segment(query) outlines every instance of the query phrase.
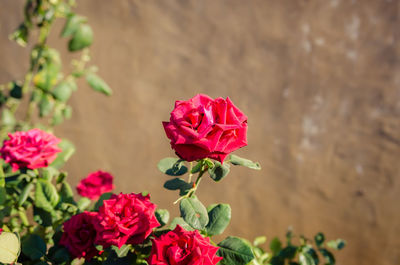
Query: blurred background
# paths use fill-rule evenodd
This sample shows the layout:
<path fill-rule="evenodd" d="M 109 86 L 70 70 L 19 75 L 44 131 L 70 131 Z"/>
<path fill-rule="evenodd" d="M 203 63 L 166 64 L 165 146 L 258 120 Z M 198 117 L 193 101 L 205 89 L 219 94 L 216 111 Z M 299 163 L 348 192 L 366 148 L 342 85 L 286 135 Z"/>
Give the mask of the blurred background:
<path fill-rule="evenodd" d="M 367 0 L 312 0 L 294 1 L 262 0 L 144 1 L 124 0 L 114 1 L 78 0 L 77 13 L 87 16 L 94 31 L 95 41 L 91 48 L 92 61 L 100 67 L 100 74 L 115 91 L 111 98 L 93 92 L 83 81 L 70 101 L 74 109 L 73 118 L 56 129 L 56 135 L 70 139 L 77 145 L 77 152 L 66 166 L 74 185 L 90 172 L 99 169 L 110 171 L 115 177 L 117 192 L 150 192 L 154 203 L 178 215 L 177 207 L 171 203 L 179 197 L 176 192 L 164 191 L 162 187 L 166 177 L 155 168 L 161 157 L 174 156 L 160 122 L 168 120 L 175 100 L 186 100 L 198 93 L 205 93 L 213 97 L 229 97 L 249 118 L 248 146 L 235 153 L 241 156 L 260 162 L 264 169 L 257 171 L 234 167 L 227 178 L 217 184 L 210 180 L 202 182 L 197 196 L 207 204 L 218 202 L 232 204 L 232 221 L 226 233 L 251 239 L 259 235 L 284 237 L 287 227 L 293 226 L 295 233 L 310 237 L 322 230 L 328 239 L 341 238 L 347 240 L 348 246 L 337 254 L 337 265 L 374 264 L 400 264 L 400 92 L 399 1 Z M 8 36 L 22 21 L 23 0 L 0 0 L 0 83 L 22 78 L 28 67 L 28 50 L 8 40 Z M 50 45 L 67 53 L 65 40 L 58 38 L 63 24 L 58 24 L 52 35 Z"/>

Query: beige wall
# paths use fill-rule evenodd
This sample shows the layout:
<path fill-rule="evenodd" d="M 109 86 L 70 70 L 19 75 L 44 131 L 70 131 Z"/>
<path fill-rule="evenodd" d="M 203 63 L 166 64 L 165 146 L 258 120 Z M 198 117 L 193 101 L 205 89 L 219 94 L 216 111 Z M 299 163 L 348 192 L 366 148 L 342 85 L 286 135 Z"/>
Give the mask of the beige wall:
<path fill-rule="evenodd" d="M 100 67 L 100 73 L 115 91 L 111 99 L 94 93 L 83 83 L 71 100 L 74 110 L 73 118 L 57 129 L 57 134 L 73 140 L 79 148 L 67 167 L 75 183 L 89 172 L 99 168 L 111 171 L 116 177 L 117 191 L 129 192 L 150 191 L 154 202 L 163 208 L 176 209 L 172 203 L 177 197 L 176 193 L 162 190 L 162 186 L 167 177 L 158 172 L 155 166 L 160 158 L 173 154 L 160 122 L 168 119 L 175 99 L 187 99 L 201 92 L 213 96 L 229 96 L 249 117 L 249 146 L 236 153 L 261 162 L 263 171 L 234 168 L 228 178 L 216 184 L 209 180 L 202 182 L 198 196 L 207 203 L 223 202 L 232 204 L 233 219 L 227 233 L 250 238 L 260 235 L 283 236 L 288 226 L 292 225 L 296 232 L 310 236 L 323 230 L 329 238 L 340 237 L 348 240 L 348 247 L 338 255 L 338 264 L 355 265 L 372 264 L 389 265 L 400 264 L 400 171 L 400 142 L 399 1 L 342 0 L 322 1 L 263 0 L 255 1 L 225 0 L 185 1 L 81 0 L 77 12 L 87 15 L 95 33 L 95 42 L 92 48 L 93 61 Z M 0 5 L 0 83 L 21 77 L 27 66 L 27 52 L 7 40 L 7 36 L 18 24 L 22 17 L 21 0 L 1 0 Z M 50 42 L 55 48 L 64 49 L 67 42 L 58 38 L 59 24 Z"/>

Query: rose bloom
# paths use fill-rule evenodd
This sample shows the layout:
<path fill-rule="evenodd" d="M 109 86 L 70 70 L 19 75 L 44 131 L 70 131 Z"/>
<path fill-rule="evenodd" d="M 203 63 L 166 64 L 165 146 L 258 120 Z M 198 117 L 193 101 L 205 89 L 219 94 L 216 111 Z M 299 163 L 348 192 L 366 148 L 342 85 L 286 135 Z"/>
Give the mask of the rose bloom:
<path fill-rule="evenodd" d="M 176 101 L 174 110 L 171 112 L 170 121 L 163 124 L 167 137 L 171 140 L 171 146 L 176 152 L 178 156 L 187 161 L 192 161 L 205 158 L 210 158 L 218 160 L 222 163 L 228 154 L 238 149 L 247 145 L 247 117 L 232 103 L 230 99 L 216 98 L 215 100 L 206 95 L 200 94 L 187 101 Z"/>
<path fill-rule="evenodd" d="M 120 193 L 119 195 L 112 195 L 110 199 L 103 201 L 103 205 L 99 208 L 98 221 L 96 225 L 97 233 L 96 243 L 105 247 L 113 245 L 120 247 L 125 244 L 141 244 L 152 232 L 152 230 L 160 225 L 155 216 L 156 205 L 150 202 L 150 195 L 142 196 L 142 194 L 137 194 L 133 193 L 129 194 L 124 194 Z"/>
<path fill-rule="evenodd" d="M 77 187 L 78 194 L 84 197 L 89 198 L 93 200 L 97 200 L 103 193 L 109 192 L 115 188 L 113 181 L 113 177 L 110 173 L 99 170 L 95 172 L 91 173 L 85 178 L 81 180 Z"/>
<path fill-rule="evenodd" d="M 53 162 L 56 157 L 58 152 L 62 150 L 56 146 L 61 140 L 51 134 L 45 132 L 39 129 L 33 129 L 26 132 L 22 131 L 19 131 L 12 134 L 8 134 L 9 138 L 8 140 L 4 140 L 2 148 L 0 150 L 1 156 L 6 162 L 11 164 L 13 171 L 23 168 L 33 169 L 46 167 Z"/>
<path fill-rule="evenodd" d="M 186 231 L 181 226 L 177 225 L 175 229 L 159 237 L 152 240 L 152 248 L 151 253 L 147 261 L 151 265 L 215 265 L 223 258 L 221 257 L 215 256 L 219 248 L 210 244 L 209 238 L 203 238 L 197 230 L 193 231 Z"/>
<path fill-rule="evenodd" d="M 65 246 L 71 255 L 75 258 L 84 258 L 87 260 L 89 260 L 96 255 L 100 253 L 95 247 L 94 241 L 96 237 L 97 232 L 93 223 L 97 222 L 97 212 L 88 212 L 86 211 L 84 212 L 73 216 L 63 224 L 63 229 L 64 231 L 60 240 L 58 244 Z"/>

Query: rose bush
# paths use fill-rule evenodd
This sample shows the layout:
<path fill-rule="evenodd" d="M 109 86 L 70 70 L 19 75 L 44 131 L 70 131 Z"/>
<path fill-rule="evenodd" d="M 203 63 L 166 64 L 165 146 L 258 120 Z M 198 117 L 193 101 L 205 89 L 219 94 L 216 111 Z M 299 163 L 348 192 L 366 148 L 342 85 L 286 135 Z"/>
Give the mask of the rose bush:
<path fill-rule="evenodd" d="M 96 229 L 98 232 L 96 238 L 96 243 L 105 247 L 113 245 L 120 247 L 126 243 L 131 244 L 137 244 L 141 243 L 151 234 L 152 230 L 160 225 L 155 216 L 156 205 L 150 202 L 150 195 L 145 196 L 133 193 L 129 194 L 123 194 L 121 193 L 117 195 L 112 195 L 110 199 L 103 201 L 103 205 L 100 207 L 96 224 Z"/>
<path fill-rule="evenodd" d="M 211 158 L 223 162 L 226 156 L 230 153 L 238 149 L 247 145 L 247 117 L 231 101 L 228 96 L 226 100 L 222 98 L 213 99 L 204 94 L 200 94 L 186 101 L 176 101 L 174 110 L 171 113 L 170 122 L 163 122 L 164 129 L 168 137 L 171 141 L 171 146 L 176 152 L 178 156 L 187 161 L 192 161 L 205 158 Z"/>
<path fill-rule="evenodd" d="M 8 134 L 9 139 L 4 141 L 1 150 L 0 148 L 1 157 L 8 163 L 12 166 L 13 171 L 24 168 L 33 169 L 47 167 L 56 157 L 61 150 L 57 145 L 61 140 L 51 134 L 45 132 L 39 129 L 33 129 L 26 132 L 22 131 L 16 131 L 18 132 Z"/>
<path fill-rule="evenodd" d="M 171 219 L 167 209 L 157 209 L 147 193 L 115 194 L 106 193 L 114 188 L 112 175 L 101 170 L 90 174 L 78 184 L 77 191 L 82 197 L 77 199 L 67 180 L 68 174 L 60 170 L 75 151 L 74 145 L 66 140 L 61 140 L 35 127 L 50 128 L 71 116 L 71 108 L 68 104 L 68 99 L 77 87 L 75 81 L 82 76 L 93 89 L 107 95 L 113 93 L 107 84 L 95 74 L 96 67 L 86 65 L 90 59 L 88 49 L 93 39 L 93 34 L 86 18 L 72 12 L 76 1 L 64 0 L 47 0 L 35 1 L 27 0 L 24 12 L 24 21 L 10 37 L 25 46 L 31 29 L 37 30 L 38 42 L 32 45 L 29 69 L 23 80 L 0 85 L 0 106 L 1 110 L 0 139 L 4 141 L 0 151 L 0 234 L 0 262 L 8 264 L 39 265 L 67 265 L 71 264 L 98 265 L 120 264 L 125 265 L 216 265 L 281 265 L 285 264 L 318 265 L 320 256 L 325 259 L 324 264 L 333 265 L 335 261 L 333 254 L 326 248 L 341 249 L 345 244 L 342 239 L 326 242 L 323 233 L 318 233 L 314 238 L 314 247 L 311 240 L 300 236 L 300 245 L 296 246 L 292 232 L 287 233 L 286 247 L 276 237 L 270 241 L 271 251 L 267 251 L 259 246 L 267 240 L 262 237 L 255 240 L 253 244 L 242 238 L 229 236 L 215 244 L 213 236 L 222 235 L 229 224 L 232 214 L 229 204 L 218 203 L 205 206 L 196 195 L 201 179 L 208 177 L 213 181 L 220 181 L 229 174 L 231 165 L 260 170 L 260 164 L 230 153 L 247 144 L 247 118 L 230 100 L 221 98 L 213 99 L 206 95 L 200 94 L 186 101 L 177 101 L 168 122 L 162 123 L 173 148 L 179 157 L 164 158 L 157 165 L 161 172 L 173 177 L 165 182 L 164 187 L 169 190 L 178 190 L 179 216 Z M 60 52 L 49 47 L 46 41 L 53 22 L 59 17 L 67 19 L 61 36 L 69 38 L 68 49 L 72 52 L 82 52 L 80 59 L 74 56 L 71 73 L 62 74 Z M 26 109 L 25 118 L 17 120 L 16 112 L 21 113 Z M 23 108 L 19 109 L 24 103 L 29 103 Z M 134 173 L 141 174 L 136 167 Z"/>
<path fill-rule="evenodd" d="M 148 260 L 149 265 L 169 265 L 167 264 L 176 265 L 216 265 L 222 258 L 217 256 L 216 254 L 219 248 L 211 244 L 209 238 L 205 238 L 197 231 L 186 231 L 181 226 L 177 225 L 175 229 L 159 237 L 152 240 L 152 250 Z"/>
<path fill-rule="evenodd" d="M 112 191 L 115 187 L 113 183 L 113 176 L 109 173 L 104 171 L 98 170 L 98 171 L 90 173 L 87 177 L 81 180 L 77 187 L 77 191 L 80 196 L 89 198 L 93 200 L 96 200 L 104 193 Z"/>

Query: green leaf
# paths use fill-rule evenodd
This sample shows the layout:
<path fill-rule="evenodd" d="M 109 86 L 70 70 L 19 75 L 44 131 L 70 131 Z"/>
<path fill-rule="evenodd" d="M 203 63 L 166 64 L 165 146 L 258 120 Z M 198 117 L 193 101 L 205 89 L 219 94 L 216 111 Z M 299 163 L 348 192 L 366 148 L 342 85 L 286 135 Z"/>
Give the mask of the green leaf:
<path fill-rule="evenodd" d="M 63 150 L 57 156 L 57 157 L 52 163 L 50 166 L 51 166 L 58 169 L 62 167 L 67 160 L 72 156 L 75 151 L 75 147 L 74 146 L 70 141 L 63 139 L 58 146 Z"/>
<path fill-rule="evenodd" d="M 6 201 L 6 197 L 7 195 L 5 187 L 0 187 L 0 205 L 4 205 Z"/>
<path fill-rule="evenodd" d="M 209 221 L 206 227 L 207 234 L 210 235 L 218 235 L 223 233 L 223 232 L 229 224 L 231 217 L 231 207 L 227 204 L 219 204 L 214 207 L 208 213 Z"/>
<path fill-rule="evenodd" d="M 209 205 L 208 205 L 206 209 L 207 209 L 207 212 L 210 212 L 213 208 L 217 206 L 219 204 L 214 203 Z"/>
<path fill-rule="evenodd" d="M 19 197 L 18 204 L 18 206 L 22 206 L 23 204 L 27 199 L 30 194 L 30 193 L 34 187 L 34 184 L 32 183 L 28 183 L 24 188 L 22 192 Z M 0 204 L 2 204 L 1 202 Z"/>
<path fill-rule="evenodd" d="M 53 100 L 51 99 L 49 95 L 44 94 L 41 99 L 39 103 L 39 113 L 40 117 L 44 117 L 50 114 L 50 113 L 53 108 L 54 104 Z"/>
<path fill-rule="evenodd" d="M 73 14 L 69 14 L 71 15 L 68 15 L 67 20 L 61 34 L 62 37 L 66 37 L 71 36 L 78 30 L 80 24 L 86 21 L 87 20 L 83 17 L 78 15 Z"/>
<path fill-rule="evenodd" d="M 65 81 L 63 82 L 62 82 L 55 87 L 52 94 L 53 94 L 54 98 L 62 102 L 67 102 L 70 97 L 72 93 L 72 88 L 70 82 L 66 81 Z"/>
<path fill-rule="evenodd" d="M 202 203 L 196 198 L 198 197 L 191 197 L 189 198 L 185 198 L 181 200 L 180 205 L 180 212 L 182 217 L 185 221 L 187 223 L 194 228 L 199 230 L 203 230 L 209 221 L 208 214 L 206 209 Z"/>
<path fill-rule="evenodd" d="M 43 179 L 49 181 L 50 183 L 55 175 L 56 177 L 59 173 L 60 172 L 56 169 L 50 166 L 49 167 L 43 168 L 42 169 L 42 177 Z"/>
<path fill-rule="evenodd" d="M 111 89 L 105 81 L 95 74 L 93 73 L 91 73 L 86 75 L 86 80 L 92 89 L 96 91 L 104 94 L 108 96 L 112 95 L 112 91 Z"/>
<path fill-rule="evenodd" d="M 273 255 L 277 255 L 282 248 L 282 244 L 278 237 L 276 237 L 272 239 L 270 243 L 270 248 L 273 254 Z"/>
<path fill-rule="evenodd" d="M 335 259 L 332 253 L 329 251 L 323 248 L 320 248 L 319 251 L 325 259 L 326 263 L 326 265 L 334 265 L 335 263 Z"/>
<path fill-rule="evenodd" d="M 199 162 L 192 168 L 191 173 L 194 174 L 200 171 L 203 165 L 203 162 L 201 161 Z"/>
<path fill-rule="evenodd" d="M 306 253 L 300 253 L 299 255 L 299 259 L 300 265 L 317 265 L 314 261 L 314 260 L 310 254 Z"/>
<path fill-rule="evenodd" d="M 60 190 L 60 195 L 62 203 L 63 202 L 74 204 L 75 204 L 75 202 L 73 198 L 73 193 L 72 189 L 68 183 L 66 182 L 62 182 Z"/>
<path fill-rule="evenodd" d="M 36 87 L 41 89 L 45 91 L 50 91 L 50 90 L 57 82 L 60 75 L 61 66 L 54 62 L 50 62 L 45 64 L 44 64 L 38 73 L 34 76 L 33 81 L 33 82 Z"/>
<path fill-rule="evenodd" d="M 63 116 L 62 111 L 59 106 L 57 106 L 54 111 L 51 121 L 51 126 L 55 126 L 62 123 L 64 119 Z"/>
<path fill-rule="evenodd" d="M 177 217 L 173 219 L 169 227 L 170 230 L 174 230 L 177 225 L 179 225 L 183 228 L 188 231 L 192 231 L 195 229 L 190 226 L 190 225 L 186 223 L 182 217 Z"/>
<path fill-rule="evenodd" d="M 84 261 L 83 265 L 112 265 L 113 263 L 108 261 L 107 259 L 105 263 L 104 261 L 104 263 L 100 261 L 95 259 L 91 259 L 90 261 L 86 260 Z M 72 263 L 70 264 L 72 265 L 80 265 L 79 260 L 76 261 L 78 262 Z M 114 252 L 113 254 L 117 260 L 116 254 Z M 133 265 L 131 264 L 130 264 L 128 265 Z"/>
<path fill-rule="evenodd" d="M 5 187 L 5 176 L 4 172 L 3 165 L 2 161 L 0 159 L 0 187 Z"/>
<path fill-rule="evenodd" d="M 223 260 L 220 261 L 221 264 L 226 265 L 244 265 L 248 263 L 255 258 L 249 244 L 242 239 L 237 237 L 230 236 L 218 244 L 220 248 L 217 253 L 218 256 L 223 257 Z"/>
<path fill-rule="evenodd" d="M 65 106 L 62 110 L 62 114 L 65 119 L 70 119 L 72 115 L 72 107 L 70 106 Z"/>
<path fill-rule="evenodd" d="M 38 259 L 42 257 L 46 254 L 46 248 L 47 250 L 46 244 L 42 238 L 38 235 L 34 234 L 30 234 L 25 238 L 23 239 L 22 244 L 22 250 L 23 254 L 27 256 L 31 259 L 34 260 Z"/>
<path fill-rule="evenodd" d="M 67 177 L 67 173 L 65 172 L 59 172 L 61 173 L 57 176 L 56 181 L 57 184 L 60 184 L 65 181 Z"/>
<path fill-rule="evenodd" d="M 183 196 L 187 194 L 190 189 L 191 189 L 193 184 L 192 183 L 188 183 L 185 181 L 179 178 L 175 178 L 170 180 L 169 180 L 164 183 L 164 188 L 168 189 L 169 190 L 180 190 L 180 196 Z"/>
<path fill-rule="evenodd" d="M 76 30 L 73 34 L 73 38 L 69 41 L 68 46 L 69 51 L 77 51 L 82 50 L 82 49 L 91 45 L 93 41 L 93 32 L 90 26 L 86 24 L 79 24 L 78 28 Z"/>
<path fill-rule="evenodd" d="M 219 163 L 221 162 L 215 161 L 213 167 L 208 169 L 209 174 L 212 179 L 217 182 L 224 178 L 230 172 L 229 167 L 226 163 L 224 164 Z"/>
<path fill-rule="evenodd" d="M 115 252 L 119 258 L 123 258 L 123 257 L 127 256 L 127 255 L 129 252 L 131 248 L 131 246 L 129 245 L 122 245 L 121 248 L 119 248 L 116 246 L 112 246 L 112 248 Z"/>
<path fill-rule="evenodd" d="M 33 217 L 34 221 L 42 226 L 46 227 L 54 225 L 53 224 L 53 217 L 49 212 L 37 207 L 34 207 L 33 212 Z"/>
<path fill-rule="evenodd" d="M 325 237 L 323 233 L 320 232 L 314 236 L 315 243 L 319 248 L 322 245 L 325 239 Z"/>
<path fill-rule="evenodd" d="M 29 34 L 29 30 L 27 26 L 23 22 L 9 37 L 10 40 L 13 40 L 17 42 L 20 46 L 25 47 L 27 43 Z"/>
<path fill-rule="evenodd" d="M 98 200 L 95 204 L 94 209 L 94 211 L 98 211 L 101 206 L 103 205 L 103 201 L 106 200 L 110 199 L 110 197 L 111 197 L 113 193 L 109 192 L 107 193 L 102 194 Z"/>
<path fill-rule="evenodd" d="M 346 241 L 342 239 L 338 239 L 336 240 L 332 240 L 328 242 L 327 241 L 327 246 L 331 248 L 336 250 L 340 250 L 344 248 L 346 245 Z"/>
<path fill-rule="evenodd" d="M 269 264 L 267 265 L 271 264 L 272 265 L 285 265 L 285 260 L 282 258 L 278 256 L 273 256 L 269 262 Z"/>
<path fill-rule="evenodd" d="M 4 92 L 6 91 L 1 91 L 1 88 L 0 90 L 0 107 L 1 107 L 7 102 L 8 98 L 5 94 Z"/>
<path fill-rule="evenodd" d="M 288 246 L 284 248 L 277 254 L 281 257 L 287 259 L 293 259 L 295 256 L 297 252 L 297 247 L 293 246 Z"/>
<path fill-rule="evenodd" d="M 69 260 L 70 260 L 70 256 L 68 250 L 64 248 L 61 248 L 57 249 L 53 256 L 52 260 L 53 260 L 55 264 L 68 264 Z M 45 264 L 47 264 L 46 262 Z"/>
<path fill-rule="evenodd" d="M 13 114 L 9 109 L 5 108 L 1 110 L 1 117 L 2 125 L 9 126 L 13 126 L 16 122 L 16 120 Z"/>
<path fill-rule="evenodd" d="M 300 248 L 299 259 L 300 265 L 318 265 L 319 263 L 319 259 L 317 254 L 311 245 L 305 245 Z"/>
<path fill-rule="evenodd" d="M 21 99 L 22 97 L 22 87 L 19 85 L 14 81 L 12 82 L 11 83 L 12 88 L 10 92 L 10 96 L 17 99 Z"/>
<path fill-rule="evenodd" d="M 37 102 L 36 103 L 40 102 L 41 99 L 43 94 L 43 91 L 39 89 L 36 89 L 32 91 L 31 98 L 30 100 L 33 102 Z"/>
<path fill-rule="evenodd" d="M 160 228 L 161 227 L 167 224 L 169 220 L 170 215 L 168 211 L 169 210 L 163 209 L 157 209 L 155 213 L 155 215 L 157 219 L 160 224 Z"/>
<path fill-rule="evenodd" d="M 77 206 L 80 211 L 84 211 L 85 210 L 90 206 L 91 202 L 91 200 L 87 198 L 84 197 L 82 198 L 77 202 Z"/>
<path fill-rule="evenodd" d="M 36 184 L 35 201 L 35 206 L 41 208 L 46 211 L 51 212 L 53 211 L 54 207 L 58 204 L 59 200 L 60 199 L 57 191 L 53 184 L 44 180 L 40 179 L 39 179 Z"/>
<path fill-rule="evenodd" d="M 230 155 L 230 157 L 229 161 L 234 165 L 239 165 L 247 167 L 252 169 L 259 170 L 262 168 L 258 162 L 254 162 L 250 160 L 243 158 L 240 157 L 235 155 Z"/>
<path fill-rule="evenodd" d="M 117 254 L 118 253 L 112 252 L 108 256 L 106 261 L 101 264 L 106 265 L 129 265 L 136 264 L 131 262 L 137 259 L 136 255 L 133 253 L 129 253 L 124 257 L 120 258 Z"/>
<path fill-rule="evenodd" d="M 172 176 L 179 176 L 185 174 L 188 170 L 181 159 L 177 158 L 169 157 L 167 157 L 159 161 L 157 165 L 158 169 L 163 173 Z"/>
<path fill-rule="evenodd" d="M 42 52 L 42 56 L 46 61 L 47 64 L 54 64 L 59 70 L 61 67 L 61 58 L 60 53 L 58 50 L 50 48 L 46 48 L 42 50 L 39 48 L 37 46 L 37 52 L 40 52 L 40 49 Z"/>
<path fill-rule="evenodd" d="M 253 242 L 254 247 L 255 246 L 259 246 L 263 244 L 267 241 L 267 238 L 264 236 L 258 236 L 260 237 L 256 237 Z"/>
<path fill-rule="evenodd" d="M 17 259 L 20 253 L 20 240 L 18 234 L 3 231 L 0 235 L 0 263 L 9 264 L 13 264 Z"/>

